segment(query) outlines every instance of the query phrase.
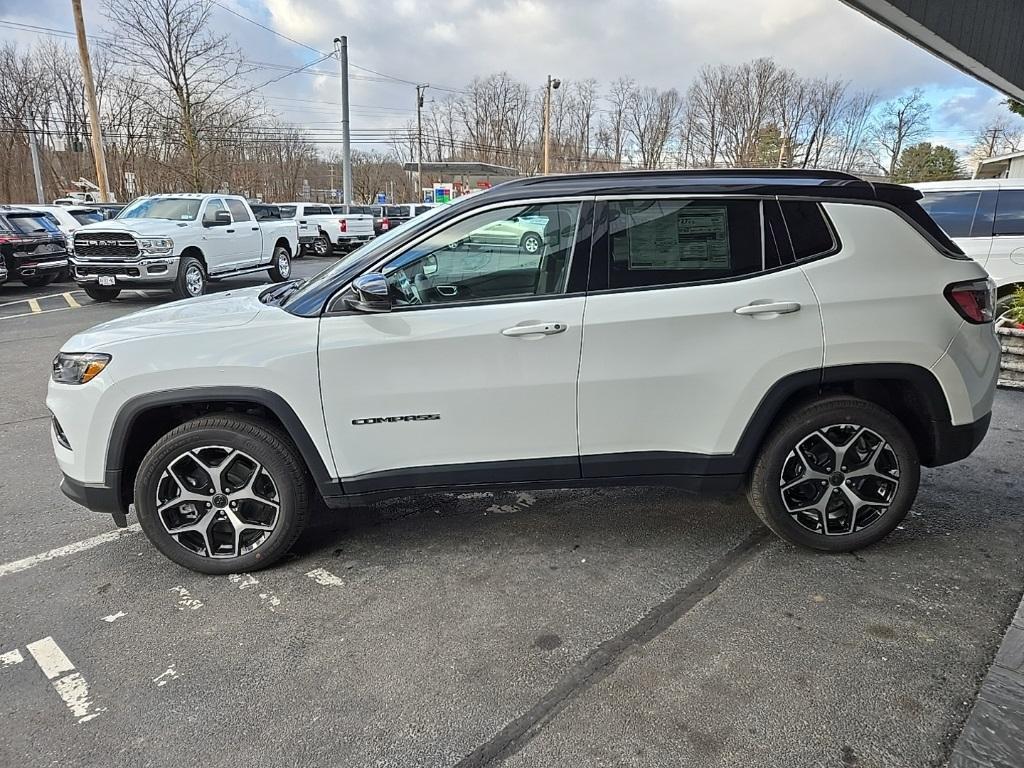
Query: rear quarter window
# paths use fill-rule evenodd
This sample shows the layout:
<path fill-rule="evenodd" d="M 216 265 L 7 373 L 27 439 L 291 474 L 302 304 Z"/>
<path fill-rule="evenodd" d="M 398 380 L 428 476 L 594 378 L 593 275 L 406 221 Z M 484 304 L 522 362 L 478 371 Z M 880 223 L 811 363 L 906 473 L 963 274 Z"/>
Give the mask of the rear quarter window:
<path fill-rule="evenodd" d="M 782 201 L 781 206 L 786 226 L 792 246 L 794 256 L 798 261 L 813 258 L 831 253 L 836 249 L 837 241 L 832 228 L 819 203 L 807 201 Z"/>

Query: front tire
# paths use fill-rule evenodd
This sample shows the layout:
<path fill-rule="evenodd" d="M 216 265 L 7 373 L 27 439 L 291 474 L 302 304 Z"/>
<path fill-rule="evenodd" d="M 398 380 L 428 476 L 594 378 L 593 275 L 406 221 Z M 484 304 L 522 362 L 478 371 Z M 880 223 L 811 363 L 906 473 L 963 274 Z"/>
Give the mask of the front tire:
<path fill-rule="evenodd" d="M 838 396 L 811 403 L 790 414 L 774 429 L 764 443 L 749 480 L 748 499 L 757 516 L 778 536 L 803 547 L 832 552 L 848 552 L 873 544 L 888 535 L 907 514 L 916 496 L 920 477 L 920 465 L 916 446 L 904 426 L 891 413 L 872 403 L 854 397 Z"/>
<path fill-rule="evenodd" d="M 121 289 L 117 288 L 101 287 L 93 285 L 86 285 L 81 287 L 88 297 L 94 301 L 99 302 L 108 302 L 117 298 L 121 292 Z"/>
<path fill-rule="evenodd" d="M 312 503 L 306 470 L 287 436 L 273 426 L 253 418 L 231 415 L 197 417 L 164 435 L 143 458 L 135 482 L 135 507 L 141 527 L 153 544 L 169 559 L 191 570 L 209 574 L 236 573 L 266 568 L 286 554 L 305 526 Z"/>
<path fill-rule="evenodd" d="M 282 282 L 288 280 L 291 274 L 291 256 L 287 248 L 283 246 L 278 246 L 274 249 L 272 265 L 268 272 L 270 277 L 273 282 Z"/>
<path fill-rule="evenodd" d="M 207 286 L 207 276 L 202 264 L 198 259 L 189 256 L 181 258 L 177 275 L 172 290 L 175 297 L 179 299 L 192 298 L 205 294 Z"/>

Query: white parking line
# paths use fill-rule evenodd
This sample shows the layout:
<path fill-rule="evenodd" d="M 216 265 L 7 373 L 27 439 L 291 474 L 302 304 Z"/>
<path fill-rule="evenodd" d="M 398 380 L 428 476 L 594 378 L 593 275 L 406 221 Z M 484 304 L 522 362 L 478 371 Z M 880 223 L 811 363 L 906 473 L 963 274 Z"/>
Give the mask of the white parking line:
<path fill-rule="evenodd" d="M 22 662 L 24 659 L 19 649 L 16 649 L 0 655 L 0 669 L 6 668 Z"/>
<path fill-rule="evenodd" d="M 52 635 L 27 645 L 28 650 L 65 704 L 81 724 L 97 717 L 104 709 L 93 710 L 93 703 L 89 695 L 88 684 L 56 642 Z"/>
<path fill-rule="evenodd" d="M 140 525 L 136 523 L 122 529 L 118 529 L 83 540 L 66 545 L 32 556 L 0 565 L 0 577 L 6 576 L 26 570 L 41 564 L 50 560 L 75 554 L 141 531 Z"/>

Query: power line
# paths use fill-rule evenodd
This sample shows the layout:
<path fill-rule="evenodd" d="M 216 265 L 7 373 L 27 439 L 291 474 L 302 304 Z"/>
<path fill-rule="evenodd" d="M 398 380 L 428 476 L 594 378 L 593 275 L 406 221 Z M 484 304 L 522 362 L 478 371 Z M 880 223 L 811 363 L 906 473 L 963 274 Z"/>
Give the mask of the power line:
<path fill-rule="evenodd" d="M 322 51 L 292 38 L 280 32 L 236 11 L 217 0 L 209 0 L 215 5 L 239 18 L 240 18 L 277 36 L 294 44 L 307 49 L 322 56 L 329 56 Z"/>

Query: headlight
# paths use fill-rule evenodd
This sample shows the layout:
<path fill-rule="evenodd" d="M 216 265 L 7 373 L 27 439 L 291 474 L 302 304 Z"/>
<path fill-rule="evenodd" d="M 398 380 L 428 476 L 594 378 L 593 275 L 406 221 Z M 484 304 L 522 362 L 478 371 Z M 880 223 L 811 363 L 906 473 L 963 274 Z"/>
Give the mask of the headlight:
<path fill-rule="evenodd" d="M 138 238 L 137 241 L 141 250 L 150 253 L 169 253 L 173 248 L 173 240 L 169 238 Z"/>
<path fill-rule="evenodd" d="M 67 353 L 61 352 L 53 359 L 52 370 L 52 380 L 59 383 L 72 384 L 84 384 L 91 380 L 101 372 L 111 360 L 111 356 L 107 354 L 95 353 Z"/>

